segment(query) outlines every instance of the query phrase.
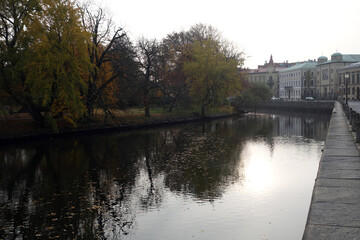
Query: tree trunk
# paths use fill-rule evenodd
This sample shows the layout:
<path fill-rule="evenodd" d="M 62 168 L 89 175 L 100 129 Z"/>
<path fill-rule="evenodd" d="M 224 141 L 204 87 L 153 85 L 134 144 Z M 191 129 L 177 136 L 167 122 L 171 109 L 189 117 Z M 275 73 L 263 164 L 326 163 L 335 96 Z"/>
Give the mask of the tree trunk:
<path fill-rule="evenodd" d="M 145 115 L 146 117 L 150 117 L 151 116 L 150 114 L 149 101 L 150 103 L 149 98 L 147 93 L 146 96 L 144 98 L 144 105 Z"/>
<path fill-rule="evenodd" d="M 146 117 L 150 117 L 151 115 L 150 114 L 149 105 L 146 105 L 145 108 L 145 115 Z"/>
<path fill-rule="evenodd" d="M 36 126 L 41 127 L 45 126 L 44 125 L 44 118 L 41 113 L 37 107 L 30 103 L 29 102 L 26 106 L 29 113 L 31 115 L 35 122 Z"/>
<path fill-rule="evenodd" d="M 169 112 L 173 112 L 172 111 L 174 107 L 175 103 L 176 100 L 172 101 L 172 102 L 169 108 Z"/>
<path fill-rule="evenodd" d="M 205 118 L 205 108 L 204 103 L 201 108 L 201 117 L 204 118 Z"/>
<path fill-rule="evenodd" d="M 169 110 L 169 112 L 173 112 L 172 111 L 176 103 L 177 99 L 179 95 L 176 95 L 176 96 L 171 103 Z"/>

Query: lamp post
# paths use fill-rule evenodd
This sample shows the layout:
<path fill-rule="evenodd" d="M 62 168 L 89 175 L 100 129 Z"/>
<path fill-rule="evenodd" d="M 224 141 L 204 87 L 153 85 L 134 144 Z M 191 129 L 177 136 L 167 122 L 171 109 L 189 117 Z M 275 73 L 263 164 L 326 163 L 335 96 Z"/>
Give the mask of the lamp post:
<path fill-rule="evenodd" d="M 346 105 L 348 105 L 348 85 L 349 73 L 346 72 L 345 75 L 345 90 L 346 96 L 345 94 L 346 101 Z"/>

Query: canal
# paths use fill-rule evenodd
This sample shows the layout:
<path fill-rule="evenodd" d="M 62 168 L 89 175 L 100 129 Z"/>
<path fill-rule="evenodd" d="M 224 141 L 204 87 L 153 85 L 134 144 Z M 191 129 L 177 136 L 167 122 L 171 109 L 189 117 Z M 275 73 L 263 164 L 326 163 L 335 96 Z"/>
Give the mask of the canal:
<path fill-rule="evenodd" d="M 303 234 L 315 179 L 331 115 L 316 115 L 296 116 L 265 114 L 258 114 L 204 123 L 191 124 L 137 131 L 35 142 L 0 147 L 0 239 L 175 239 L 229 239 L 262 240 L 301 239 Z"/>

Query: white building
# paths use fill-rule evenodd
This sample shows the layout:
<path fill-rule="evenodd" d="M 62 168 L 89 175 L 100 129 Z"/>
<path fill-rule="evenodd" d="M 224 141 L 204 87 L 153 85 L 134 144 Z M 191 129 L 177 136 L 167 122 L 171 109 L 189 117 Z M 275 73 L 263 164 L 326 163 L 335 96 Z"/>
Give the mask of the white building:
<path fill-rule="evenodd" d="M 306 61 L 308 62 L 299 63 L 289 68 L 283 70 L 279 72 L 279 97 L 285 100 L 292 101 L 300 100 L 308 96 L 314 96 L 316 93 L 316 87 L 315 74 L 317 62 L 315 61 Z"/>
<path fill-rule="evenodd" d="M 345 67 L 349 65 L 360 61 L 360 54 L 342 54 L 337 52 L 331 55 L 331 59 L 329 60 L 324 56 L 318 57 L 318 63 L 316 69 L 317 88 L 318 90 L 317 95 L 319 99 L 337 99 L 342 94 L 340 88 L 341 90 L 341 83 L 339 82 L 337 69 Z"/>

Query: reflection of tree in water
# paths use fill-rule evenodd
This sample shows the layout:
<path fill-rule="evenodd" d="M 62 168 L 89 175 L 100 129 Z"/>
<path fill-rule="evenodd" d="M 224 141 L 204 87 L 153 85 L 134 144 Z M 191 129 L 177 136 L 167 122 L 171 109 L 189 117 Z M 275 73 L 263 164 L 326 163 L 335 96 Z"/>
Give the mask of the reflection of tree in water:
<path fill-rule="evenodd" d="M 264 121 L 263 125 L 259 124 L 259 120 L 254 117 L 254 121 L 235 120 L 219 121 L 202 125 L 202 127 L 192 127 L 172 128 L 151 134 L 152 138 L 152 152 L 150 160 L 151 164 L 146 164 L 154 166 L 151 172 L 165 177 L 164 181 L 167 187 L 172 191 L 190 194 L 201 200 L 211 200 L 221 197 L 227 186 L 236 181 L 239 177 L 238 167 L 240 159 L 239 157 L 246 137 L 257 135 L 262 135 L 271 136 L 271 131 L 273 126 L 268 121 Z"/>
<path fill-rule="evenodd" d="M 166 184 L 172 191 L 187 192 L 193 194 L 198 198 L 211 200 L 215 198 L 220 197 L 224 189 L 228 184 L 237 179 L 237 160 L 236 156 L 229 146 L 225 144 L 225 140 L 221 136 L 198 132 L 180 132 L 176 134 L 172 133 L 175 143 L 172 155 L 164 164 L 164 170 L 166 173 Z"/>
<path fill-rule="evenodd" d="M 38 146 L 35 154 L 31 154 L 34 150 L 23 150 L 26 160 L 8 161 L 2 155 L 1 168 L 0 189 L 1 199 L 6 199 L 0 207 L 1 226 L 5 226 L 0 230 L 0 235 L 6 238 L 14 238 L 18 236 L 25 238 L 59 238 L 63 239 L 79 237 L 87 239 L 96 239 L 103 235 L 112 238 L 129 233 L 134 217 L 126 202 L 134 180 L 133 174 L 131 174 L 132 168 L 118 158 L 122 154 L 117 149 L 117 143 L 112 145 L 112 141 L 102 142 L 96 142 L 96 144 L 81 144 L 75 141 Z M 8 169 L 12 170 L 12 178 L 4 175 Z M 12 155 L 11 151 L 1 151 L 3 155 Z M 132 160 L 125 157 L 130 162 Z"/>
<path fill-rule="evenodd" d="M 136 212 L 140 209 L 145 211 L 161 207 L 165 191 L 169 190 L 177 193 L 188 194 L 199 200 L 210 201 L 220 197 L 231 183 L 238 180 L 242 162 L 240 154 L 245 145 L 247 139 L 266 142 L 271 148 L 274 144 L 274 137 L 279 135 L 279 120 L 268 115 L 216 121 L 211 123 L 181 126 L 113 135 L 95 136 L 76 139 L 60 140 L 24 146 L 17 149 L 9 147 L 0 151 L 0 236 L 6 238 L 57 238 L 64 239 L 73 238 L 96 239 L 100 238 L 111 239 L 121 238 L 131 232 L 135 225 Z M 310 121 L 304 122 L 309 125 Z"/>

